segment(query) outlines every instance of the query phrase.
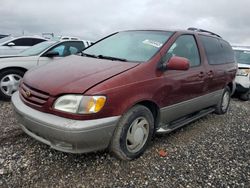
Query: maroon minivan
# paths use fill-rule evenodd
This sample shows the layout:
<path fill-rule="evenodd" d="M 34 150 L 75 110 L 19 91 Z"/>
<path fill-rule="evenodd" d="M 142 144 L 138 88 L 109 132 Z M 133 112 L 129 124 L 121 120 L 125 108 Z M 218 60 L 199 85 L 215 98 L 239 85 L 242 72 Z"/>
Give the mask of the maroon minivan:
<path fill-rule="evenodd" d="M 57 150 L 74 153 L 90 152 L 107 148 L 119 158 L 125 160 L 130 160 L 142 155 L 155 133 L 167 133 L 209 113 L 214 112 L 218 114 L 223 114 L 227 112 L 230 101 L 230 95 L 233 89 L 233 80 L 235 76 L 237 67 L 231 46 L 219 36 L 209 31 L 192 28 L 184 31 L 137 30 L 117 32 L 99 41 L 82 52 L 82 56 L 70 56 L 56 63 L 45 65 L 27 72 L 24 77 L 19 89 L 11 98 L 21 127 L 27 134 Z"/>

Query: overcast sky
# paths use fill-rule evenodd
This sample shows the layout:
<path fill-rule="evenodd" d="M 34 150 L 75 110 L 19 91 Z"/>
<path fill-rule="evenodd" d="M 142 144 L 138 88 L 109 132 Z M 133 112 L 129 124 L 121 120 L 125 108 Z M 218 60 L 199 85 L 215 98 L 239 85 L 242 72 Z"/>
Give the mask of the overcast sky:
<path fill-rule="evenodd" d="M 210 30 L 217 33 L 227 40 L 232 43 L 250 44 L 250 0 L 237 0 L 232 1 L 226 0 L 128 0 L 124 1 L 114 0 L 25 0 L 1 0 L 0 5 L 0 34 L 11 34 L 20 35 L 24 31 L 25 34 L 40 34 L 44 32 L 52 32 L 58 35 L 68 35 L 77 36 L 86 39 L 96 40 L 116 31 L 130 29 L 185 29 L 191 26 Z"/>

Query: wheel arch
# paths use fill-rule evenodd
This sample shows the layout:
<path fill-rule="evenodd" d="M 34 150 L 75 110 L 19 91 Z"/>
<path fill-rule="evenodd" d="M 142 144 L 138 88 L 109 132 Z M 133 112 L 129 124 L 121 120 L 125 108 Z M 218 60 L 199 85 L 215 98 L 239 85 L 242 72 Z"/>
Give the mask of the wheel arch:
<path fill-rule="evenodd" d="M 135 104 L 134 106 L 137 105 L 142 105 L 148 108 L 151 112 L 154 118 L 155 124 L 154 122 L 154 126 L 155 130 L 159 125 L 160 115 L 160 109 L 158 105 L 154 102 L 149 100 L 144 100 L 142 101 L 141 101 Z"/>
<path fill-rule="evenodd" d="M 15 69 L 16 70 L 20 70 L 24 72 L 24 73 L 28 70 L 26 68 L 15 66 L 10 66 L 12 67 L 7 67 L 0 69 L 0 72 L 7 70 L 11 70 Z"/>
<path fill-rule="evenodd" d="M 231 92 L 231 95 L 233 95 L 235 91 L 236 86 L 234 82 L 232 81 L 233 82 L 229 82 L 227 85 L 229 88 Z"/>

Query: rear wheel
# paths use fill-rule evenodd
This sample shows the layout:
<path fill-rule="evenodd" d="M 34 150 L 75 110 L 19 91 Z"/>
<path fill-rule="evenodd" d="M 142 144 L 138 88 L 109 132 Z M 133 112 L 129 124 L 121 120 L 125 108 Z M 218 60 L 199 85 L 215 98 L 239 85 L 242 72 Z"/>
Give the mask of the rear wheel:
<path fill-rule="evenodd" d="M 231 92 L 229 87 L 226 87 L 223 92 L 222 96 L 216 107 L 215 112 L 215 113 L 220 115 L 221 114 L 225 114 L 227 111 L 230 103 L 231 97 Z"/>
<path fill-rule="evenodd" d="M 120 159 L 125 160 L 131 160 L 136 158 L 143 154 L 148 144 L 152 138 L 154 127 L 154 119 L 152 114 L 150 110 L 144 106 L 140 105 L 136 105 L 127 112 L 127 113 L 122 116 L 118 126 L 114 134 L 113 139 L 110 146 L 110 150 Z"/>
<path fill-rule="evenodd" d="M 24 74 L 24 72 L 20 70 L 16 69 L 7 69 L 9 70 L 5 70 L 1 72 L 0 73 L 0 98 L 4 100 L 10 100 L 11 97 L 14 92 L 18 89 L 19 83 L 22 78 Z"/>
<path fill-rule="evenodd" d="M 250 87 L 249 90 L 247 92 L 240 94 L 240 97 L 239 98 L 244 101 L 246 101 L 250 100 Z"/>

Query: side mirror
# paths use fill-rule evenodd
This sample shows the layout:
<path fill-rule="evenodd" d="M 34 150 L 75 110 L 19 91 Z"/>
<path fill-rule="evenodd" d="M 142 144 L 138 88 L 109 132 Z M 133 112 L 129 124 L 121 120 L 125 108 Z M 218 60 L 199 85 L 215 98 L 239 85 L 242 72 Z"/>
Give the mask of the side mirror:
<path fill-rule="evenodd" d="M 11 42 L 6 45 L 10 47 L 15 46 L 15 43 L 14 42 Z"/>
<path fill-rule="evenodd" d="M 52 58 L 53 57 L 61 55 L 59 53 L 59 52 L 54 51 L 50 51 L 46 53 L 45 56 L 48 57 Z"/>
<path fill-rule="evenodd" d="M 169 61 L 167 62 L 166 66 L 167 70 L 188 70 L 190 66 L 189 60 L 185 58 L 176 56 L 172 56 L 174 57 L 171 57 Z"/>

